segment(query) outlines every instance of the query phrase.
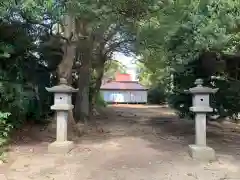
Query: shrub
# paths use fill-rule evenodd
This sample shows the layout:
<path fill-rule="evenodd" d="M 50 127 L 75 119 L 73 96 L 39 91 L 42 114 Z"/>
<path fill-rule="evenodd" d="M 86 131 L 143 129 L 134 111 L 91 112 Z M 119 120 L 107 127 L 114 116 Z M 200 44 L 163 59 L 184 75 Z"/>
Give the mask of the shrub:
<path fill-rule="evenodd" d="M 26 115 L 28 111 L 28 109 L 29 103 L 33 93 L 30 91 L 26 91 L 21 84 L 16 84 L 10 83 L 6 82 L 8 83 L 1 83 L 0 86 L 0 93 L 1 97 L 0 102 L 0 108 L 2 112 L 11 112 L 11 117 L 9 117 L 9 119 L 14 127 L 19 127 L 26 119 Z"/>
<path fill-rule="evenodd" d="M 148 95 L 148 103 L 153 104 L 162 104 L 166 102 L 166 95 L 164 87 L 161 85 L 157 85 L 159 86 L 154 87 L 150 89 L 149 88 Z"/>
<path fill-rule="evenodd" d="M 96 106 L 101 107 L 106 107 L 107 103 L 105 102 L 103 97 L 101 93 L 99 93 L 96 100 Z"/>
<path fill-rule="evenodd" d="M 11 115 L 10 113 L 6 113 L 0 112 L 0 147 L 3 143 L 4 145 L 8 139 L 9 135 L 9 134 L 11 131 L 13 127 L 13 126 L 9 120 L 9 116 Z"/>
<path fill-rule="evenodd" d="M 12 114 L 8 113 L 0 112 L 0 159 L 1 161 L 4 157 L 3 158 L 4 152 L 4 147 L 8 141 L 10 133 L 13 127 L 12 123 L 9 120 L 9 116 Z"/>
<path fill-rule="evenodd" d="M 196 79 L 201 78 L 204 82 L 204 86 L 215 88 L 219 88 L 216 94 L 212 94 L 210 100 L 210 105 L 215 110 L 207 115 L 217 115 L 219 120 L 223 119 L 227 117 L 233 118 L 237 116 L 240 111 L 240 84 L 239 80 L 230 79 L 229 77 L 221 76 L 214 76 L 214 74 L 210 75 L 199 66 L 198 67 L 198 62 L 193 62 L 184 67 L 185 71 L 177 72 L 174 75 L 174 88 L 172 94 L 168 98 L 168 102 L 171 107 L 174 108 L 181 117 L 193 117 L 194 113 L 189 111 L 189 107 L 192 106 L 192 95 L 184 93 L 184 90 L 188 90 L 190 88 L 195 86 L 194 83 Z"/>

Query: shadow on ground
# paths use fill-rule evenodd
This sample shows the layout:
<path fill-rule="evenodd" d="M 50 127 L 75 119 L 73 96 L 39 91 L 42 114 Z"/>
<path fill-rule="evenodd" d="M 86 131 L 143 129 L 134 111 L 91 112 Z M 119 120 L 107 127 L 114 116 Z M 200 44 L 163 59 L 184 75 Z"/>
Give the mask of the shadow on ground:
<path fill-rule="evenodd" d="M 140 138 L 149 142 L 149 147 L 159 151 L 170 151 L 174 153 L 180 153 L 182 152 L 187 153 L 188 145 L 194 143 L 194 126 L 193 121 L 179 120 L 171 109 L 165 106 L 134 105 L 114 105 L 107 108 L 102 115 L 95 118 L 99 127 L 103 128 L 104 132 L 96 132 L 93 130 L 81 137 L 71 137 L 78 145 L 85 144 L 99 143 L 120 138 L 129 137 L 129 138 L 134 137 Z M 21 148 L 26 151 L 34 152 L 34 153 L 46 151 L 48 143 L 54 141 L 55 135 L 55 128 L 49 130 L 49 128 L 37 126 L 33 126 L 31 127 L 27 127 L 15 134 L 12 147 L 14 147 L 13 152 L 16 148 Z M 234 157 L 234 159 L 240 159 L 240 135 L 236 132 L 231 132 L 234 130 L 227 130 L 219 127 L 209 126 L 208 129 L 207 136 L 208 144 L 215 149 L 218 155 L 225 155 Z"/>
<path fill-rule="evenodd" d="M 172 149 L 177 151 L 181 148 L 187 149 L 187 146 L 194 143 L 195 136 L 194 135 L 194 121 L 188 120 L 184 120 L 180 119 L 175 115 L 173 111 L 168 108 L 164 106 L 136 106 L 132 105 L 126 106 L 120 106 L 111 107 L 118 116 L 123 118 L 117 118 L 113 123 L 126 123 L 122 126 L 131 126 L 138 125 L 143 129 L 152 129 L 152 131 L 145 133 L 147 134 L 142 133 L 138 134 L 133 132 L 126 135 L 131 136 L 138 136 L 152 142 L 151 147 L 153 148 L 162 150 L 164 145 L 168 145 L 171 144 Z M 209 124 L 207 130 L 207 141 L 209 146 L 215 149 L 218 155 L 222 155 L 231 156 L 235 159 L 240 159 L 240 133 L 235 129 L 224 127 L 224 125 L 220 127 Z M 152 138 L 153 133 L 156 138 Z M 161 141 L 158 140 L 161 139 Z"/>

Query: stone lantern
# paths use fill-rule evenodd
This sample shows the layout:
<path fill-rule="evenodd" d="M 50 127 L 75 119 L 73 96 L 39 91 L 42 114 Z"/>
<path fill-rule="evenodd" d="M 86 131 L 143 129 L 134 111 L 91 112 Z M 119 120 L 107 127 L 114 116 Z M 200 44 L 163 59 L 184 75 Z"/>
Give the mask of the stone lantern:
<path fill-rule="evenodd" d="M 189 145 L 189 151 L 190 155 L 193 159 L 204 160 L 213 160 L 217 157 L 215 157 L 215 152 L 212 148 L 207 146 L 206 141 L 206 115 L 208 112 L 212 112 L 214 110 L 210 107 L 210 103 L 209 96 L 212 92 L 212 94 L 216 93 L 219 89 L 213 89 L 208 87 L 204 87 L 203 84 L 203 80 L 201 79 L 197 79 L 194 83 L 198 86 L 189 89 L 187 92 L 193 94 L 192 107 L 190 107 L 190 111 L 194 112 L 195 114 L 195 144 L 193 145 Z"/>
<path fill-rule="evenodd" d="M 73 147 L 74 146 L 72 141 L 68 141 L 67 138 L 67 128 L 68 122 L 67 124 L 68 118 L 68 114 L 69 110 L 73 109 L 72 101 L 71 97 L 73 93 L 78 91 L 78 89 L 75 89 L 70 86 L 67 85 L 67 83 L 66 79 L 62 78 L 60 80 L 60 84 L 51 88 L 46 88 L 47 91 L 50 92 L 54 93 L 54 105 L 51 106 L 51 109 L 56 111 L 56 125 L 57 123 L 56 141 L 52 143 L 48 146 L 48 151 L 54 153 L 66 153 L 70 151 Z"/>

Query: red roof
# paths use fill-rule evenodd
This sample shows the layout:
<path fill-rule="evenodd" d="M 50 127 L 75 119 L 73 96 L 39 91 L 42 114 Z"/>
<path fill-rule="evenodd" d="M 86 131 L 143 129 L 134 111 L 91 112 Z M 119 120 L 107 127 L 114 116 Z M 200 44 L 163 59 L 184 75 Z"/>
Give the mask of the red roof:
<path fill-rule="evenodd" d="M 137 82 L 135 81 L 126 81 L 128 82 L 121 81 L 123 82 L 117 81 L 111 81 L 113 82 L 106 83 L 101 86 L 101 90 L 148 90 L 145 88 Z"/>
<path fill-rule="evenodd" d="M 131 75 L 129 74 L 122 74 L 118 72 L 115 75 L 115 81 L 105 82 L 107 83 L 102 84 L 101 88 L 99 89 L 104 90 L 147 90 L 147 88 L 146 88 L 141 85 L 136 81 L 132 81 Z"/>
<path fill-rule="evenodd" d="M 122 74 L 117 72 L 115 76 L 115 81 L 131 81 L 131 75 L 129 74 Z"/>

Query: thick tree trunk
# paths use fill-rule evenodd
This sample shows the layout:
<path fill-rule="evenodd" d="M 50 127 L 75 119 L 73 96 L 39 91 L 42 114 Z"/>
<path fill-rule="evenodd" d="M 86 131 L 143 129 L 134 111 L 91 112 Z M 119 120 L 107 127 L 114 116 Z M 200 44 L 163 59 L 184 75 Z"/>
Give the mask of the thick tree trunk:
<path fill-rule="evenodd" d="M 81 62 L 81 66 L 78 73 L 78 86 L 79 90 L 76 97 L 76 102 L 74 111 L 74 115 L 75 119 L 79 120 L 84 121 L 85 125 L 86 125 L 90 117 L 89 114 L 90 103 L 89 100 L 90 82 L 91 74 L 93 50 L 94 36 L 93 32 L 89 32 L 88 29 L 89 22 L 85 19 L 77 19 L 77 32 L 78 32 L 84 37 L 86 38 L 82 39 L 79 39 L 79 59 Z"/>
<path fill-rule="evenodd" d="M 76 96 L 74 112 L 74 118 L 78 121 L 83 121 L 86 125 L 89 119 L 89 109 L 90 105 L 89 100 L 89 93 L 90 79 L 91 59 L 91 49 L 92 51 L 91 45 L 91 41 L 90 39 L 86 39 L 84 40 L 80 40 L 79 49 L 79 54 L 81 62 L 81 66 L 78 72 L 78 82 L 77 84 L 79 89 Z"/>
<path fill-rule="evenodd" d="M 90 77 L 89 64 L 87 63 L 83 65 L 82 65 L 79 71 L 78 85 L 78 89 L 79 89 L 76 96 L 74 112 L 74 116 L 77 121 L 82 121 L 86 124 L 89 117 L 89 85 Z"/>
<path fill-rule="evenodd" d="M 83 118 L 85 124 L 87 124 L 89 119 L 89 113 L 90 109 L 89 111 L 90 106 L 89 99 L 90 79 L 90 72 L 86 72 L 85 76 L 82 77 L 87 79 L 85 83 L 83 87 L 82 85 L 82 94 L 81 109 L 82 118 Z"/>
<path fill-rule="evenodd" d="M 63 57 L 61 62 L 58 66 L 57 74 L 59 79 L 61 78 L 65 78 L 68 82 L 69 85 L 73 84 L 72 83 L 72 68 L 74 63 L 76 51 L 76 45 L 72 42 L 72 38 L 71 37 L 74 33 L 75 32 L 74 27 L 74 19 L 72 16 L 68 15 L 66 15 L 64 21 L 64 26 L 65 24 L 64 31 L 64 38 L 68 40 L 67 42 L 66 40 L 62 48 L 63 52 L 64 52 Z M 71 127 L 76 124 L 74 119 L 73 116 L 72 110 L 69 111 L 68 121 L 71 126 L 69 127 Z"/>
<path fill-rule="evenodd" d="M 65 47 L 65 49 L 62 61 L 61 62 L 58 67 L 58 76 L 59 78 L 63 78 L 67 79 L 69 85 L 70 84 L 71 86 L 72 76 L 72 67 L 74 62 L 75 54 L 75 46 L 70 44 L 66 44 Z"/>
<path fill-rule="evenodd" d="M 76 47 L 74 43 L 71 42 L 72 39 L 71 38 L 72 34 L 74 34 L 74 20 L 72 16 L 68 15 L 66 15 L 64 21 L 65 25 L 64 30 L 64 38 L 65 38 L 69 41 L 65 41 L 65 42 L 62 48 L 63 52 L 64 52 L 62 60 L 58 67 L 58 77 L 68 79 L 66 80 L 71 81 L 72 73 L 72 68 L 74 63 L 76 51 Z"/>

